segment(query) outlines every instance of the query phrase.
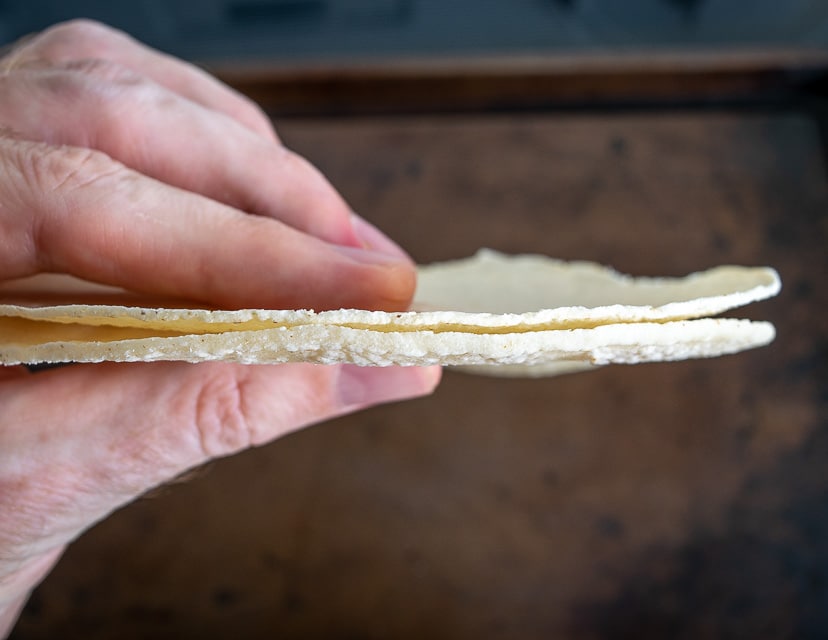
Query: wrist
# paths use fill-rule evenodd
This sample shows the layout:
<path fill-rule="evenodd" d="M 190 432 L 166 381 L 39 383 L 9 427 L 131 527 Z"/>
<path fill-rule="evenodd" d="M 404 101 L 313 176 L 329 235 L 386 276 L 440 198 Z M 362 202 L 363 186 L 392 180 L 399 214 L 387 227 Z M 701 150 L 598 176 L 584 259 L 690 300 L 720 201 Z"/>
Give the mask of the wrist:
<path fill-rule="evenodd" d="M 54 565 L 62 553 L 64 548 L 60 547 L 23 563 L 9 574 L 0 575 L 0 639 L 5 638 L 11 631 L 32 591 L 44 578 Z"/>
<path fill-rule="evenodd" d="M 28 593 L 12 601 L 0 605 L 0 639 L 8 636 L 13 628 L 28 598 Z"/>

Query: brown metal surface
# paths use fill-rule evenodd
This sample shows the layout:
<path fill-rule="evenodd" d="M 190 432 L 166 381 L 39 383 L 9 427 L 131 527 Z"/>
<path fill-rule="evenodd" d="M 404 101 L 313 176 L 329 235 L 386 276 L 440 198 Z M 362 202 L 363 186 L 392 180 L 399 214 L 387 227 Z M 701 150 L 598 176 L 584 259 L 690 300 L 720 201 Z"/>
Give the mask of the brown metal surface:
<path fill-rule="evenodd" d="M 819 51 L 734 51 L 683 53 L 657 51 L 648 54 L 564 55 L 488 59 L 484 57 L 424 60 L 352 61 L 281 65 L 265 64 L 228 65 L 210 70 L 276 115 L 321 115 L 450 112 L 474 110 L 527 109 L 685 103 L 785 101 L 828 79 L 828 53 Z"/>
<path fill-rule="evenodd" d="M 414 118 L 283 122 L 279 130 L 286 142 L 318 164 L 361 213 L 379 224 L 423 262 L 463 256 L 482 246 L 596 260 L 636 274 L 681 274 L 722 263 L 774 265 L 783 275 L 784 293 L 738 315 L 773 320 L 780 335 L 770 348 L 710 361 L 614 368 L 550 380 L 496 380 L 449 373 L 434 397 L 366 412 L 303 431 L 272 444 L 214 464 L 185 483 L 173 485 L 120 511 L 79 540 L 33 597 L 14 638 L 579 638 L 819 637 L 828 631 L 828 430 L 826 402 L 828 187 L 815 124 L 803 116 L 688 114 L 665 115 Z"/>

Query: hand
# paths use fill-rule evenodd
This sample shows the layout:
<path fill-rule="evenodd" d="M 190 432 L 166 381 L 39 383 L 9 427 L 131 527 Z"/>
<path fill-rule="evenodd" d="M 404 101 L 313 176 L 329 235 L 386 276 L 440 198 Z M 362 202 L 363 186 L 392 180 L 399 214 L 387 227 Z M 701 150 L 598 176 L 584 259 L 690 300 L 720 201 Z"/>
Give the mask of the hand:
<path fill-rule="evenodd" d="M 282 146 L 265 115 L 250 102 L 196 68 L 144 47 L 125 35 L 93 22 L 61 24 L 16 46 L 0 63 L 0 280 L 46 272 L 61 272 L 150 294 L 190 299 L 221 307 L 405 309 L 416 283 L 413 266 L 402 250 L 351 211 L 335 191 L 311 165 Z M 10 628 L 32 588 L 44 577 L 68 543 L 95 522 L 142 493 L 207 460 L 266 442 L 303 426 L 378 403 L 430 393 L 439 379 L 439 369 L 377 369 L 336 366 L 153 363 L 149 364 L 72 366 L 33 374 L 21 367 L 0 368 L 0 633 Z"/>

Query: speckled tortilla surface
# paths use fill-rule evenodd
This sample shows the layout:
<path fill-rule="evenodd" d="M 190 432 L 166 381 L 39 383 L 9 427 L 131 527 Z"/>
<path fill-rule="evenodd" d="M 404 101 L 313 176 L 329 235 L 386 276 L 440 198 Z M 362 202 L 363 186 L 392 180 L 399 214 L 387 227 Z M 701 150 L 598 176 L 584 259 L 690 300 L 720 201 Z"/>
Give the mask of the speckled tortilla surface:
<path fill-rule="evenodd" d="M 498 375 L 549 375 L 615 363 L 635 363 L 718 356 L 768 344 L 775 335 L 770 323 L 706 317 L 777 294 L 780 287 L 778 275 L 770 268 L 725 266 L 679 278 L 634 278 L 589 262 L 568 263 L 541 256 L 511 256 L 483 250 L 471 258 L 421 267 L 413 312 L 393 313 L 347 309 L 317 313 L 309 310 L 220 310 L 147 306 L 116 291 L 72 281 L 63 290 L 85 303 L 62 303 L 60 283 L 13 283 L 0 290 L 0 363 L 22 363 L 181 360 L 193 362 L 221 360 L 249 363 L 313 362 L 322 364 L 347 363 L 369 366 L 442 364 Z"/>

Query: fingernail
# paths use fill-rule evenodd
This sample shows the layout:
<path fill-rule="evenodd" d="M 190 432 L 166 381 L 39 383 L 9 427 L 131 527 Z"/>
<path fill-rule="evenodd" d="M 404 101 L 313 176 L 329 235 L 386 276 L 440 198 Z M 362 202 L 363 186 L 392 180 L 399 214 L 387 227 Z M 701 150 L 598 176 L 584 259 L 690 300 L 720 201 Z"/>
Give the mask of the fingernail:
<path fill-rule="evenodd" d="M 419 397 L 433 392 L 441 377 L 441 367 L 361 367 L 354 365 L 342 365 L 337 383 L 340 401 L 344 407 L 353 408 L 363 407 Z"/>
<path fill-rule="evenodd" d="M 411 261 L 403 257 L 373 250 L 339 245 L 332 245 L 335 251 L 351 260 L 361 264 L 384 266 L 391 266 L 410 265 Z"/>
<path fill-rule="evenodd" d="M 377 228 L 356 214 L 351 214 L 351 222 L 354 233 L 365 249 L 397 257 L 410 262 L 412 260 L 405 251 Z"/>

